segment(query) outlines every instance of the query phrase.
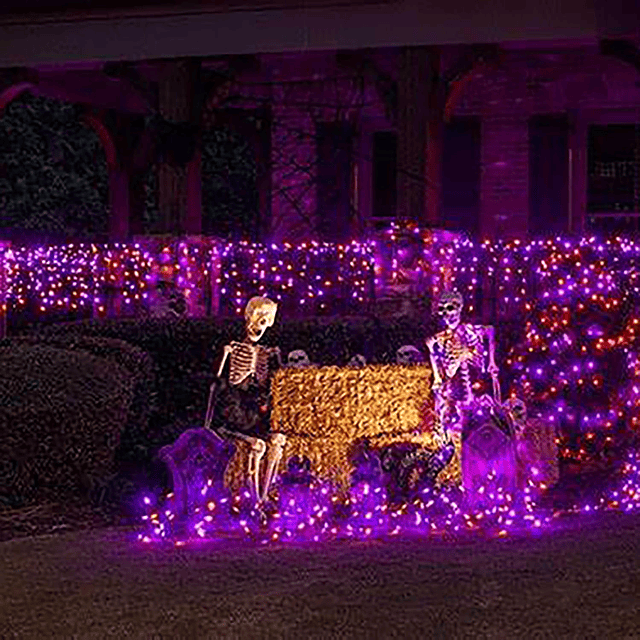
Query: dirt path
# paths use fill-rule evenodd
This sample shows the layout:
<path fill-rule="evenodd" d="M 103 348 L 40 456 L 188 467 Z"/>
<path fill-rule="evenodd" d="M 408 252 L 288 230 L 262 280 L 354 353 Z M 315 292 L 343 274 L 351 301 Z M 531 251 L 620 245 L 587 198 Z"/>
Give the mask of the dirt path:
<path fill-rule="evenodd" d="M 460 545 L 426 540 L 398 540 L 364 543 L 325 543 L 306 548 L 253 548 L 228 542 L 211 543 L 199 548 L 160 549 L 138 546 L 124 530 L 85 531 L 0 542 L 0 637 L 9 638 L 369 638 L 640 638 L 640 518 L 611 515 L 599 517 L 588 530 L 571 529 L 532 540 L 476 541 Z"/>

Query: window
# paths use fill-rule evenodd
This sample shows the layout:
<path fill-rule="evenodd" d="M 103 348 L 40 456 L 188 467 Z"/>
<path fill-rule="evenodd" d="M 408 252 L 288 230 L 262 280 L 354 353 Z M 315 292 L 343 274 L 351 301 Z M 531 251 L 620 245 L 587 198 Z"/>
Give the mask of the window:
<path fill-rule="evenodd" d="M 352 220 L 351 199 L 352 152 L 354 129 L 348 122 L 325 122 L 316 124 L 317 180 L 317 197 L 318 229 L 322 238 L 327 241 L 340 242 L 348 239 Z"/>
<path fill-rule="evenodd" d="M 453 118 L 445 127 L 442 155 L 442 218 L 441 223 L 447 230 L 468 232 L 472 236 L 478 233 L 480 228 L 480 184 L 481 162 L 481 123 L 478 117 Z"/>
<path fill-rule="evenodd" d="M 591 125 L 588 132 L 588 154 L 587 215 L 590 228 L 604 232 L 630 232 L 639 230 L 640 210 L 640 123 L 627 124 Z"/>
<path fill-rule="evenodd" d="M 529 232 L 533 235 L 561 234 L 568 231 L 569 223 L 569 120 L 566 114 L 540 114 L 529 119 L 529 219 L 528 224 Z"/>
<path fill-rule="evenodd" d="M 374 224 L 382 226 L 395 218 L 397 202 L 396 170 L 397 162 L 397 133 L 390 131 L 378 131 L 373 134 L 373 194 L 372 211 Z"/>

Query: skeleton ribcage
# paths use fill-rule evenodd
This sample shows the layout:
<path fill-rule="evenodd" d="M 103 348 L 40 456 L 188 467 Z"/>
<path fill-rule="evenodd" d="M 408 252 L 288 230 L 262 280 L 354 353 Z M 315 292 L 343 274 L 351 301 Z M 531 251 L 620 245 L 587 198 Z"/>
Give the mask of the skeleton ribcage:
<path fill-rule="evenodd" d="M 470 325 L 461 325 L 455 333 L 445 333 L 442 338 L 443 358 L 443 365 L 447 378 L 454 377 L 460 367 L 466 384 L 469 376 L 468 365 L 471 364 L 476 367 L 481 368 L 484 357 L 484 350 L 481 332 Z"/>
<path fill-rule="evenodd" d="M 232 342 L 229 346 L 231 347 L 230 358 L 230 366 L 229 381 L 233 386 L 241 383 L 250 375 L 254 374 L 259 382 L 263 383 L 266 381 L 268 373 L 268 353 L 263 347 L 246 343 Z"/>

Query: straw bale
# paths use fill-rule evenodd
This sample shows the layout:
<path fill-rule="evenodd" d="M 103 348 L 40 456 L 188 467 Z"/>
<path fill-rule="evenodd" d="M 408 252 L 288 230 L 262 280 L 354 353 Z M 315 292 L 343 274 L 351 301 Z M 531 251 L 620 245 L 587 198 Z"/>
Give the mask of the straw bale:
<path fill-rule="evenodd" d="M 355 444 L 364 439 L 375 449 L 398 443 L 414 443 L 432 451 L 436 448 L 433 403 L 430 387 L 431 371 L 427 365 L 369 365 L 362 368 L 335 367 L 283 368 L 275 374 L 272 384 L 273 403 L 272 430 L 288 436 L 280 471 L 285 469 L 287 458 L 298 455 L 308 456 L 315 474 L 344 488 L 348 486 L 353 467 L 349 457 Z M 226 479 L 228 486 L 236 489 L 244 482 L 249 448 L 240 444 L 227 470 Z M 460 441 L 455 437 L 456 455 L 439 479 L 444 483 L 458 483 L 460 479 Z"/>

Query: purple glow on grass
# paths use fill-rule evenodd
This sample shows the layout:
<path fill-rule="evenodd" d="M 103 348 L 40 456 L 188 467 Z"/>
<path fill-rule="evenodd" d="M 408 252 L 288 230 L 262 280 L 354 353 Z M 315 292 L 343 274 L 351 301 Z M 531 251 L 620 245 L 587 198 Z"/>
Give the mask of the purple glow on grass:
<path fill-rule="evenodd" d="M 491 278 L 496 302 L 496 325 L 503 317 L 524 319 L 524 338 L 509 348 L 502 369 L 502 378 L 510 382 L 509 394 L 520 396 L 535 407 L 534 416 L 557 426 L 560 459 L 582 465 L 602 459 L 619 460 L 621 443 L 639 427 L 640 392 L 638 282 L 635 265 L 640 255 L 640 244 L 623 238 L 601 241 L 595 238 L 476 243 L 458 238 L 446 242 L 434 236 L 424 236 L 424 261 L 429 267 L 430 287 L 434 296 L 447 287 L 456 287 L 471 298 L 484 287 L 485 277 Z M 538 487 L 532 486 L 518 498 L 496 488 L 479 495 L 489 504 L 473 510 L 457 488 L 437 493 L 429 491 L 401 507 L 391 506 L 382 486 L 374 486 L 361 495 L 355 485 L 346 504 L 334 499 L 326 502 L 329 490 L 316 496 L 317 487 L 299 495 L 297 487 L 284 510 L 282 501 L 268 527 L 273 539 L 288 540 L 398 535 L 410 532 L 459 534 L 476 530 L 505 537 L 513 532 L 546 529 L 559 513 L 543 509 Z M 638 466 L 636 457 L 627 465 L 622 488 L 613 497 L 604 495 L 590 503 L 571 507 L 563 512 L 588 514 L 603 509 L 633 510 L 638 508 Z M 241 527 L 262 536 L 265 532 L 251 527 L 252 519 L 246 519 Z M 608 379 L 619 379 L 622 371 L 624 383 L 618 388 L 609 388 Z M 387 232 L 386 241 L 393 242 L 401 235 L 397 228 Z M 386 267 L 396 273 L 399 260 L 389 260 Z M 385 268 L 376 258 L 376 275 Z"/>
<path fill-rule="evenodd" d="M 630 512 L 640 510 L 640 457 L 634 452 L 623 466 L 614 489 L 603 489 L 589 500 L 578 500 L 562 508 L 544 507 L 542 486 L 532 483 L 517 495 L 512 495 L 489 481 L 471 501 L 459 488 L 440 489 L 424 488 L 407 501 L 392 503 L 383 484 L 366 480 L 357 482 L 346 495 L 335 493 L 330 486 L 314 480 L 308 485 L 288 485 L 279 482 L 277 499 L 265 525 L 260 521 L 247 491 L 232 497 L 217 483 L 203 486 L 201 503 L 194 505 L 188 517 L 179 523 L 172 509 L 172 495 L 151 502 L 142 518 L 143 528 L 137 539 L 145 543 L 167 543 L 180 545 L 199 540 L 212 540 L 232 534 L 248 543 L 307 543 L 335 539 L 363 539 L 399 536 L 432 536 L 458 538 L 468 535 L 480 535 L 499 538 L 553 530 L 563 516 L 585 514 L 607 511 Z"/>

